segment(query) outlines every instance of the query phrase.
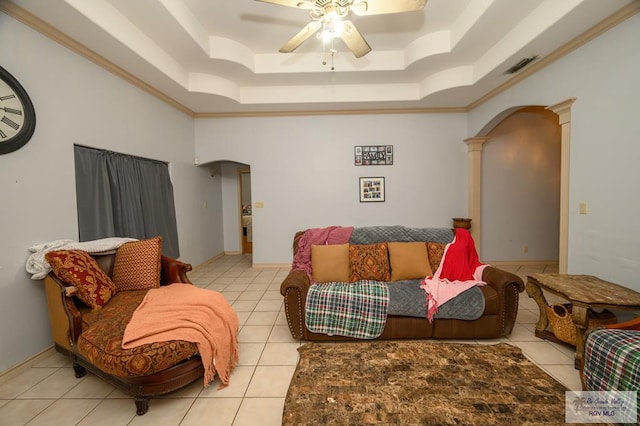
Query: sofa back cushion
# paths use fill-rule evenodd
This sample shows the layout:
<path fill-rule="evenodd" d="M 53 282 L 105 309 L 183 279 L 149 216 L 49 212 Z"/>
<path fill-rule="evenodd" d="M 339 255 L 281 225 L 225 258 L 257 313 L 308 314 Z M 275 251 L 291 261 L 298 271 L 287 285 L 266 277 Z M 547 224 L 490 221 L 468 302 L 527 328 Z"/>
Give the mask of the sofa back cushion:
<path fill-rule="evenodd" d="M 350 276 L 350 282 L 362 280 L 389 281 L 391 279 L 387 243 L 377 243 L 366 245 L 349 245 L 349 252 Z"/>
<path fill-rule="evenodd" d="M 115 251 L 104 254 L 91 254 L 91 256 L 96 262 L 103 271 L 113 280 L 113 267 L 115 256 Z"/>
<path fill-rule="evenodd" d="M 428 276 L 432 275 L 427 252 L 427 244 L 424 242 L 389 242 L 388 246 L 391 270 L 391 281 L 418 279 L 423 279 Z"/>
<path fill-rule="evenodd" d="M 76 290 L 75 295 L 85 304 L 93 310 L 98 310 L 105 306 L 110 299 L 116 294 L 117 290 L 115 284 L 88 253 L 78 250 L 60 250 L 46 253 L 45 258 L 52 268 L 56 276 L 70 286 L 74 286 Z"/>
<path fill-rule="evenodd" d="M 349 251 L 349 244 L 338 244 L 334 245 L 311 245 L 311 265 L 312 277 L 314 282 L 348 282 L 350 278 Z"/>
<path fill-rule="evenodd" d="M 433 273 L 436 272 L 440 264 L 447 244 L 443 243 L 431 242 L 427 242 L 427 249 L 430 266 Z"/>
<path fill-rule="evenodd" d="M 162 240 L 159 236 L 151 239 L 129 242 L 125 243 L 117 249 L 113 267 L 113 281 L 119 291 L 136 290 L 141 290 L 160 287 Z"/>

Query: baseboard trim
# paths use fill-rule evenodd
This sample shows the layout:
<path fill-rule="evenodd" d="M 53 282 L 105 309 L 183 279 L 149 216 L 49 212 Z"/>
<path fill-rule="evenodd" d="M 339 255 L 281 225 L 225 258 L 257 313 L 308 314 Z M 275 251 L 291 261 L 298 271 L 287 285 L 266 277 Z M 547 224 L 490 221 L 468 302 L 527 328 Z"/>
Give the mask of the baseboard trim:
<path fill-rule="evenodd" d="M 252 267 L 263 268 L 291 268 L 291 264 L 289 263 L 253 263 Z"/>
<path fill-rule="evenodd" d="M 222 252 L 203 262 L 196 266 L 194 266 L 192 270 L 194 271 L 194 272 L 203 267 L 218 259 L 223 257 L 225 254 L 226 253 Z"/>
<path fill-rule="evenodd" d="M 511 266 L 534 265 L 539 265 L 558 264 L 558 259 L 554 260 L 527 260 L 493 261 L 481 261 L 484 263 L 494 266 Z"/>
<path fill-rule="evenodd" d="M 223 255 L 234 256 L 241 255 L 243 254 L 242 251 L 224 251 Z"/>
<path fill-rule="evenodd" d="M 30 368 L 37 363 L 46 358 L 55 352 L 54 346 L 52 345 L 18 364 L 4 371 L 0 372 L 0 384 L 11 379 L 17 375 L 23 373 L 26 369 Z"/>

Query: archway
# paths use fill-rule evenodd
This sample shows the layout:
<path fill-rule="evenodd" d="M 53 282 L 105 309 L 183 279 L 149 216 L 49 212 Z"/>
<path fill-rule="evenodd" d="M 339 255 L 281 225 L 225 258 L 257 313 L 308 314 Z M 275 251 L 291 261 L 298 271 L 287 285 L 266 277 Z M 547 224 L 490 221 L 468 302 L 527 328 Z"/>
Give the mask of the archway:
<path fill-rule="evenodd" d="M 482 217 L 481 212 L 482 200 L 481 196 L 482 180 L 482 154 L 483 146 L 490 138 L 490 132 L 507 118 L 517 112 L 530 107 L 531 106 L 517 106 L 505 110 L 490 120 L 475 136 L 464 140 L 468 147 L 469 159 L 469 190 L 468 213 L 474 224 L 471 231 L 475 240 L 481 242 Z M 560 166 L 560 177 L 559 242 L 558 247 L 559 273 L 567 273 L 568 241 L 569 163 L 571 107 L 575 100 L 573 98 L 545 108 L 557 114 L 561 131 Z"/>
<path fill-rule="evenodd" d="M 250 254 L 253 250 L 253 238 L 255 227 L 252 220 L 243 218 L 248 215 L 243 213 L 243 207 L 249 207 L 246 211 L 250 211 L 251 202 L 243 202 L 242 178 L 245 172 L 250 172 L 250 165 L 236 161 L 230 160 L 221 160 L 200 165 L 209 169 L 212 176 L 220 176 L 220 187 L 222 199 L 220 208 L 222 216 L 222 229 L 224 241 L 224 253 L 228 255 L 240 255 L 246 252 Z M 248 227 L 242 223 L 247 220 L 251 220 L 251 229 L 246 229 Z M 248 241 L 244 238 L 245 230 L 248 234 Z M 244 181 L 250 185 L 250 179 Z M 245 243 L 250 242 L 250 246 Z"/>

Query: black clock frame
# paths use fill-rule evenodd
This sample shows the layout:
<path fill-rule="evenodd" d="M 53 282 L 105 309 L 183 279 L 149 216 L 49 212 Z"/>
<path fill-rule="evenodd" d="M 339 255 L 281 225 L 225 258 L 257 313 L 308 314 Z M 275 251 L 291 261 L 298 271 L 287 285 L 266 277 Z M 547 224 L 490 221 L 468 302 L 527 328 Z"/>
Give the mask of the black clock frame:
<path fill-rule="evenodd" d="M 31 138 L 35 130 L 36 120 L 35 110 L 31 100 L 26 91 L 22 86 L 7 70 L 0 66 L 0 78 L 15 92 L 22 104 L 24 109 L 24 119 L 23 126 L 15 136 L 9 140 L 4 142 L 0 141 L 0 154 L 6 154 L 17 150 L 24 146 Z"/>

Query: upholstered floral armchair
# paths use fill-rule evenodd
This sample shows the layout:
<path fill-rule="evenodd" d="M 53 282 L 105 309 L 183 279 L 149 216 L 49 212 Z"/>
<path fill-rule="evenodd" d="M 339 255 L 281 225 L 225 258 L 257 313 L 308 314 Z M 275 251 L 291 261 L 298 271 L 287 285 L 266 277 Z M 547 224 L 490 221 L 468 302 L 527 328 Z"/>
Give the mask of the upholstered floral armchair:
<path fill-rule="evenodd" d="M 148 410 L 149 398 L 179 389 L 202 377 L 204 370 L 196 344 L 183 341 L 175 341 L 152 343 L 129 349 L 122 349 L 123 334 L 127 324 L 149 289 L 172 283 L 190 283 L 186 273 L 191 270 L 191 265 L 161 255 L 161 238 L 125 243 L 112 254 L 91 255 L 80 250 L 60 250 L 47 253 L 45 257 L 53 269 L 44 279 L 52 335 L 56 350 L 71 357 L 77 378 L 84 376 L 87 370 L 117 387 L 135 398 L 137 414 L 142 415 Z"/>

